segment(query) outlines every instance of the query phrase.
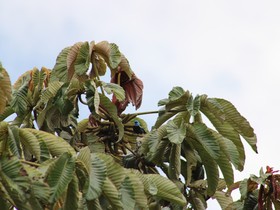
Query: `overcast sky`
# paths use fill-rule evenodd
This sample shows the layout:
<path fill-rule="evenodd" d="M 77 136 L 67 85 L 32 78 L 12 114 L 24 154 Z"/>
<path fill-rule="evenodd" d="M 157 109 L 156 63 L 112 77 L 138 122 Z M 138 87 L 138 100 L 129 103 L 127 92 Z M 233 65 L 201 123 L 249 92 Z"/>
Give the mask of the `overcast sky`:
<path fill-rule="evenodd" d="M 157 103 L 160 99 L 165 98 L 173 86 L 181 86 L 194 94 L 206 94 L 210 97 L 224 98 L 232 102 L 237 108 L 249 121 L 254 128 L 258 138 L 258 145 L 259 155 L 254 154 L 247 146 L 247 157 L 245 169 L 242 173 L 236 175 L 236 179 L 247 178 L 251 173 L 258 174 L 259 168 L 268 165 L 280 170 L 279 145 L 280 93 L 280 1 L 237 0 L 233 1 L 188 1 L 146 0 L 136 1 L 112 0 L 108 1 L 86 0 L 50 0 L 46 1 L 30 0 L 1 0 L 0 5 L 0 60 L 9 73 L 13 82 L 22 73 L 35 67 L 41 68 L 43 66 L 50 68 L 54 66 L 56 57 L 63 48 L 79 41 L 100 41 L 105 40 L 116 43 L 129 60 L 132 68 L 136 74 L 144 83 L 144 92 L 143 105 L 139 111 L 157 110 Z M 153 123 L 156 116 L 149 116 L 148 123 Z"/>

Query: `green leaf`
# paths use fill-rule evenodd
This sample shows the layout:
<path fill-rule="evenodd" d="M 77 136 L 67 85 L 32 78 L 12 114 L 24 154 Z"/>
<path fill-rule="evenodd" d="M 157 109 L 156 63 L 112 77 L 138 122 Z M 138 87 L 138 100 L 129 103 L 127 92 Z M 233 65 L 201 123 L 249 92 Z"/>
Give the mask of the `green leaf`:
<path fill-rule="evenodd" d="M 49 83 L 48 87 L 42 92 L 41 99 L 40 98 L 41 102 L 38 104 L 44 103 L 48 103 L 50 100 L 51 99 L 55 97 L 57 93 L 60 89 L 64 83 L 63 83 L 59 81 L 56 81 Z"/>
<path fill-rule="evenodd" d="M 178 180 L 181 173 L 181 159 L 180 161 L 181 154 L 181 144 L 172 144 L 169 159 L 168 174 L 169 179 L 174 180 Z"/>
<path fill-rule="evenodd" d="M 106 62 L 110 68 L 114 69 L 117 68 L 121 61 L 122 56 L 117 45 L 113 43 L 108 43 L 107 41 L 103 41 L 98 43 L 94 46 L 94 50 L 103 57 Z"/>
<path fill-rule="evenodd" d="M 51 195 L 49 199 L 49 202 L 53 204 L 54 203 L 58 200 L 67 189 L 68 184 L 69 184 L 73 177 L 75 162 L 70 153 L 63 153 L 56 161 L 51 164 L 48 170 L 47 175 L 47 183 L 50 185 L 51 189 Z"/>
<path fill-rule="evenodd" d="M 67 210 L 72 209 L 78 209 L 79 195 L 79 191 L 78 180 L 76 176 L 74 175 L 72 180 L 71 181 L 68 185 L 66 196 L 64 203 L 63 209 Z"/>
<path fill-rule="evenodd" d="M 68 82 L 73 77 L 74 73 L 75 73 L 80 76 L 86 73 L 89 67 L 90 58 L 89 49 L 89 43 L 87 42 L 78 42 L 71 47 L 67 55 L 67 64 L 68 76 L 67 74 Z"/>
<path fill-rule="evenodd" d="M 56 63 L 52 71 L 50 80 L 51 82 L 54 81 L 58 80 L 62 82 L 67 82 L 68 80 L 67 62 L 67 56 L 69 52 L 71 47 L 66 47 L 60 52 L 56 60 Z"/>
<path fill-rule="evenodd" d="M 166 128 L 167 132 L 167 136 L 171 143 L 177 144 L 181 144 L 185 138 L 186 134 L 186 126 L 182 120 L 182 122 L 180 126 L 178 126 L 173 122 L 175 121 L 169 121 L 167 124 Z"/>
<path fill-rule="evenodd" d="M 187 127 L 192 132 L 195 137 L 195 138 L 204 148 L 211 156 L 212 158 L 217 159 L 219 158 L 220 154 L 220 148 L 217 140 L 210 130 L 209 130 L 205 124 L 201 123 L 195 123 Z"/>
<path fill-rule="evenodd" d="M 38 140 L 35 135 L 30 132 L 30 131 L 23 129 L 19 129 L 19 135 L 21 143 L 24 145 L 25 149 L 29 151 L 32 155 L 34 155 L 37 160 L 40 160 L 41 151 L 40 150 L 40 145 Z"/>
<path fill-rule="evenodd" d="M 27 111 L 27 107 L 29 103 L 28 102 L 27 96 L 28 88 L 28 84 L 26 81 L 19 89 L 14 91 L 13 94 L 13 98 L 11 102 L 11 106 L 16 113 L 21 116 L 25 114 Z"/>
<path fill-rule="evenodd" d="M 124 90 L 120 85 L 112 83 L 108 83 L 102 82 L 102 85 L 107 94 L 111 94 L 114 93 L 114 94 L 119 101 L 123 101 L 125 98 L 125 92 Z"/>
<path fill-rule="evenodd" d="M 136 203 L 135 199 L 135 195 L 134 191 L 133 186 L 129 178 L 130 177 L 126 177 L 123 182 L 120 189 L 121 196 L 121 200 L 123 204 L 124 210 L 130 210 L 135 208 Z"/>
<path fill-rule="evenodd" d="M 31 132 L 37 138 L 40 143 L 42 140 L 47 147 L 50 152 L 53 156 L 59 156 L 66 152 L 71 153 L 69 154 L 75 155 L 76 153 L 73 147 L 68 144 L 65 140 L 60 137 L 54 135 L 50 133 L 48 133 L 44 131 L 34 129 L 26 128 L 22 128 L 22 130 L 25 130 Z"/>
<path fill-rule="evenodd" d="M 134 170 L 130 170 L 138 176 L 143 183 L 144 185 L 145 192 L 151 194 L 151 186 L 156 189 L 153 194 L 157 197 L 170 202 L 176 204 L 183 206 L 186 205 L 186 200 L 184 196 L 181 193 L 178 187 L 170 180 L 157 174 L 142 174 L 138 171 Z"/>
<path fill-rule="evenodd" d="M 103 194 L 109 202 L 113 209 L 120 210 L 124 209 L 124 207 L 121 201 L 120 194 L 118 190 L 114 184 L 107 178 L 106 177 L 103 187 L 102 192 Z"/>
<path fill-rule="evenodd" d="M 96 156 L 104 161 L 106 165 L 107 171 L 107 176 L 113 183 L 117 188 L 118 190 L 125 177 L 124 170 L 123 166 L 122 168 L 118 163 L 117 164 L 114 160 L 110 155 L 107 155 L 103 153 L 95 153 Z"/>
<path fill-rule="evenodd" d="M 20 145 L 19 138 L 19 131 L 18 127 L 14 126 L 8 126 L 8 134 L 9 134 L 8 138 L 8 142 L 10 150 L 13 154 L 14 155 L 19 158 L 21 157 L 22 150 Z"/>
<path fill-rule="evenodd" d="M 219 133 L 220 134 L 224 137 L 225 137 L 224 142 L 225 140 L 229 147 L 231 145 L 228 140 L 232 141 L 232 142 L 235 146 L 237 149 L 239 156 L 238 154 L 238 159 L 236 158 L 236 154 L 233 153 L 236 151 L 234 147 L 230 148 L 229 149 L 228 151 L 232 161 L 233 161 L 234 166 L 240 171 L 242 171 L 244 166 L 245 160 L 245 152 L 244 147 L 239 135 L 232 127 L 227 121 L 221 119 L 224 118 L 225 120 L 225 115 L 223 114 L 216 114 L 216 115 L 213 113 L 221 113 L 221 107 L 217 110 L 214 108 L 210 110 L 207 106 L 209 105 L 205 106 L 206 105 L 202 106 L 201 110 L 207 117 L 211 122 Z"/>
<path fill-rule="evenodd" d="M 194 100 L 192 96 L 189 97 L 187 104 L 187 109 L 191 115 L 192 116 L 194 117 L 199 112 L 200 106 L 200 96 L 198 95 L 194 98 Z"/>
<path fill-rule="evenodd" d="M 222 106 L 225 112 L 226 117 L 226 121 L 246 140 L 255 152 L 257 152 L 257 145 L 256 147 L 257 140 L 254 130 L 246 119 L 242 116 L 241 115 L 234 106 L 233 104 L 228 101 L 224 99 L 216 99 Z"/>
<path fill-rule="evenodd" d="M 214 152 L 210 150 L 212 149 L 206 149 L 205 145 L 203 145 L 203 143 L 199 141 L 195 141 L 190 138 L 191 139 L 186 139 L 190 141 L 191 141 L 193 146 L 198 153 L 201 159 L 206 171 L 208 187 L 207 190 L 207 194 L 211 196 L 212 195 L 215 193 L 218 183 L 219 179 L 219 175 L 218 166 L 214 158 L 213 158 L 213 154 L 209 154 Z M 215 155 L 214 155 L 215 158 L 217 156 Z"/>
<path fill-rule="evenodd" d="M 107 176 L 107 170 L 106 165 L 104 161 L 93 154 L 91 154 L 91 161 L 90 178 L 89 187 L 87 192 L 86 195 L 85 194 L 87 200 L 93 200 L 98 198 L 101 194 L 105 180 Z"/>
<path fill-rule="evenodd" d="M 224 178 L 228 187 L 233 184 L 234 180 L 234 175 L 233 171 L 232 166 L 227 157 L 223 154 L 222 153 L 216 162 L 218 163 L 219 167 L 220 168 Z"/>
<path fill-rule="evenodd" d="M 221 207 L 222 210 L 225 210 L 233 201 L 232 197 L 225 194 L 227 193 L 220 191 L 216 191 L 214 195 L 212 196 L 216 199 L 217 199 L 218 202 Z"/>

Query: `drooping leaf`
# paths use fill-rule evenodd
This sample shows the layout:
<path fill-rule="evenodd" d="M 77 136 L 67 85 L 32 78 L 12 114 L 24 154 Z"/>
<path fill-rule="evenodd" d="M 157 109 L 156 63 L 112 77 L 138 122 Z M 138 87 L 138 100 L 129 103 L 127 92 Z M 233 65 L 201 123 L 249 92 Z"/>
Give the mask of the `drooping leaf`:
<path fill-rule="evenodd" d="M 19 138 L 19 132 L 18 127 L 14 126 L 8 126 L 8 142 L 10 150 L 12 153 L 14 155 L 19 158 L 21 157 L 22 150 L 20 145 Z"/>
<path fill-rule="evenodd" d="M 200 96 L 198 95 L 194 98 L 194 100 L 192 96 L 189 97 L 187 104 L 187 109 L 191 115 L 192 116 L 194 117 L 199 112 L 200 106 Z"/>
<path fill-rule="evenodd" d="M 102 82 L 102 85 L 104 89 L 108 94 L 112 94 L 113 93 L 118 101 L 123 101 L 125 98 L 125 92 L 123 88 L 117 84 L 112 83 L 108 83 Z"/>
<path fill-rule="evenodd" d="M 101 55 L 104 59 L 109 67 L 113 69 L 117 68 L 121 61 L 121 54 L 117 45 L 113 43 L 108 43 L 107 41 L 103 41 L 98 43 L 94 46 L 94 51 Z"/>
<path fill-rule="evenodd" d="M 75 162 L 73 158 L 69 153 L 65 152 L 54 162 L 51 164 L 48 170 L 47 175 L 47 183 L 50 185 L 51 189 L 51 195 L 49 199 L 49 202 L 53 204 L 53 203 L 57 202 L 56 201 L 67 189 L 68 184 L 70 183 L 73 178 L 73 174 L 74 170 Z"/>
<path fill-rule="evenodd" d="M 21 116 L 22 115 L 24 115 L 27 111 L 27 107 L 29 103 L 28 102 L 27 94 L 28 90 L 28 84 L 26 81 L 19 89 L 14 91 L 13 94 L 13 98 L 11 102 L 11 106 L 16 113 Z"/>

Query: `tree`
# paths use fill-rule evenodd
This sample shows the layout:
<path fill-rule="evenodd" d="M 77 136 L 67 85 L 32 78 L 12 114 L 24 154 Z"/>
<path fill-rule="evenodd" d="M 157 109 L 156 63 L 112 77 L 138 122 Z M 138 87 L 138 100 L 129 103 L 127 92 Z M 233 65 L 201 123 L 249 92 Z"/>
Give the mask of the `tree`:
<path fill-rule="evenodd" d="M 231 197 L 226 195 L 226 189 L 230 188 L 234 182 L 233 167 L 242 172 L 245 160 L 245 153 L 241 137 L 257 152 L 256 137 L 253 129 L 248 122 L 228 100 L 217 98 L 209 98 L 206 94 L 193 96 L 190 92 L 175 86 L 169 93 L 167 98 L 159 101 L 158 117 L 150 132 L 145 121 L 139 116 L 155 112 L 129 113 L 124 112 L 129 102 L 138 109 L 142 102 L 143 83 L 132 70 L 127 59 L 120 51 L 116 44 L 103 41 L 98 43 L 92 42 L 79 42 L 69 47 L 64 48 L 58 56 L 53 69 L 35 68 L 24 73 L 12 86 L 7 72 L 1 64 L 0 69 L 0 155 L 0 206 L 4 209 L 61 209 L 159 209 L 163 207 L 175 209 L 206 209 L 209 197 L 217 198 L 223 210 L 233 202 Z M 88 118 L 79 121 L 79 112 L 82 106 L 88 107 Z M 106 82 L 101 79 L 109 70 L 111 74 L 111 82 Z M 3 120 L 14 117 L 11 121 Z M 209 125 L 203 122 L 209 120 Z"/>

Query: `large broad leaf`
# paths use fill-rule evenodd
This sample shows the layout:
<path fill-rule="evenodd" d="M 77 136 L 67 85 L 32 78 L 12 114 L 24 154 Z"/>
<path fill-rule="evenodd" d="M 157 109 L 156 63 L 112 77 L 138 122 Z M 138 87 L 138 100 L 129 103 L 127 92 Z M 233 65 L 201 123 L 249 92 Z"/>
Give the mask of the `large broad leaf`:
<path fill-rule="evenodd" d="M 134 174 L 129 171 L 128 171 L 127 175 L 122 184 L 120 189 L 121 195 L 121 199 L 125 209 L 129 210 L 130 209 L 134 209 L 135 206 L 142 209 L 143 208 L 147 208 L 147 199 L 146 195 L 144 191 L 144 187 L 141 181 L 138 176 Z"/>
<path fill-rule="evenodd" d="M 75 73 L 80 76 L 86 73 L 89 67 L 90 56 L 89 51 L 89 43 L 87 42 L 81 43 L 83 42 L 78 42 L 80 43 L 77 43 L 71 47 L 67 56 L 67 62 L 68 76 L 68 80 L 69 80 L 73 77 L 74 73 Z"/>
<path fill-rule="evenodd" d="M 212 158 L 217 159 L 219 158 L 220 152 L 220 148 L 217 140 L 210 130 L 209 130 L 205 124 L 199 123 L 195 123 L 193 124 L 188 126 L 188 130 L 192 132 L 195 137 L 195 138 L 204 148 L 211 156 Z"/>
<path fill-rule="evenodd" d="M 13 98 L 11 102 L 11 106 L 16 113 L 21 116 L 22 115 L 23 115 L 27 112 L 28 100 L 27 96 L 28 88 L 28 84 L 26 81 L 19 89 L 14 91 L 13 94 Z"/>
<path fill-rule="evenodd" d="M 222 99 L 216 99 L 223 108 L 226 116 L 226 121 L 246 140 L 255 152 L 257 152 L 257 145 L 256 147 L 257 139 L 253 129 L 249 123 L 236 109 L 229 101 Z"/>
<path fill-rule="evenodd" d="M 51 164 L 47 172 L 47 177 L 46 179 L 51 188 L 51 195 L 49 200 L 51 204 L 55 203 L 58 198 L 64 193 L 67 188 L 68 185 L 73 178 L 73 177 L 75 162 L 71 154 L 67 153 L 63 153 L 56 161 Z"/>
<path fill-rule="evenodd" d="M 8 102 L 11 98 L 11 95 L 12 91 L 10 78 L 6 70 L 3 68 L 1 62 L 0 65 L 0 96 L 1 94 L 0 101 L 0 114 L 2 114 L 3 113 Z"/>
<path fill-rule="evenodd" d="M 179 189 L 173 182 L 166 178 L 162 176 L 154 174 L 150 174 L 144 175 L 146 174 L 141 174 L 140 172 L 135 170 L 130 170 L 138 176 L 143 183 L 144 185 L 145 192 L 149 194 L 157 197 L 164 200 L 169 201 L 172 203 L 177 204 L 182 206 L 186 205 L 186 200 L 184 196 L 181 193 Z"/>
<path fill-rule="evenodd" d="M 93 155 L 95 155 L 99 158 L 103 160 L 105 162 L 107 170 L 107 176 L 113 183 L 117 188 L 118 190 L 125 177 L 124 170 L 120 165 L 115 162 L 113 158 L 109 155 L 107 155 L 103 153 L 97 153 Z"/>
<path fill-rule="evenodd" d="M 110 68 L 114 69 L 117 68 L 121 61 L 121 54 L 117 45 L 113 43 L 108 43 L 107 41 L 103 41 L 98 43 L 94 46 L 94 51 L 101 55 L 104 59 Z"/>
<path fill-rule="evenodd" d="M 125 208 L 124 207 L 121 201 L 120 193 L 119 192 L 115 185 L 107 178 L 104 183 L 102 190 L 103 190 L 102 193 L 106 198 L 109 202 L 112 208 L 117 210 L 121 210 Z"/>
<path fill-rule="evenodd" d="M 181 173 L 181 159 L 180 161 L 181 153 L 181 144 L 172 144 L 169 158 L 168 175 L 169 179 L 174 180 L 178 180 Z"/>
<path fill-rule="evenodd" d="M 91 154 L 91 159 L 90 178 L 89 187 L 87 192 L 86 195 L 85 194 L 87 200 L 93 200 L 98 198 L 101 194 L 104 183 L 107 176 L 107 170 L 106 165 L 104 161 L 93 154 Z"/>
<path fill-rule="evenodd" d="M 62 208 L 66 210 L 73 209 L 78 209 L 79 195 L 79 191 L 78 180 L 76 176 L 73 176 L 73 178 L 69 184 L 68 185 L 66 197 L 64 203 L 64 207 Z"/>
<path fill-rule="evenodd" d="M 207 181 L 208 185 L 207 192 L 210 196 L 214 194 L 216 190 L 218 184 L 219 176 L 218 166 L 214 158 L 214 157 L 218 157 L 216 153 L 213 158 L 213 152 L 210 148 L 206 149 L 207 148 L 202 142 L 193 140 L 193 138 L 191 137 L 187 139 L 187 141 L 189 141 L 198 153 L 201 159 L 206 171 L 207 177 Z"/>
<path fill-rule="evenodd" d="M 227 186 L 229 186 L 233 184 L 234 180 L 234 175 L 231 163 L 230 162 L 227 157 L 223 154 L 221 154 L 219 158 L 216 161 L 219 166 L 220 169 L 226 182 Z"/>
<path fill-rule="evenodd" d="M 245 161 L 245 152 L 243 144 L 237 131 L 236 132 L 228 122 L 223 119 L 225 119 L 225 115 L 222 110 L 221 106 L 213 106 L 211 105 L 213 100 L 207 100 L 207 103 L 201 107 L 201 110 L 207 117 L 222 136 L 225 137 L 224 142 L 225 140 L 229 147 L 231 145 L 228 140 L 232 141 L 232 142 L 235 146 L 237 148 L 238 154 L 239 154 L 237 159 L 234 153 L 235 149 L 234 148 L 229 148 L 229 153 L 232 157 L 231 158 L 234 165 L 240 172 L 241 170 L 242 172 Z M 230 151 L 233 149 L 234 151 Z"/>
<path fill-rule="evenodd" d="M 37 160 L 40 160 L 41 151 L 40 150 L 40 145 L 38 140 L 35 135 L 30 132 L 27 130 L 23 129 L 19 129 L 19 135 L 21 143 L 23 144 L 25 149 L 29 151 L 32 155 L 34 155 Z"/>
<path fill-rule="evenodd" d="M 61 51 L 56 60 L 56 63 L 52 71 L 50 79 L 51 82 L 57 80 L 61 81 L 62 82 L 67 82 L 68 78 L 67 63 L 67 56 L 69 52 L 71 47 L 66 47 Z"/>
<path fill-rule="evenodd" d="M 227 193 L 220 191 L 216 191 L 214 195 L 213 196 L 216 200 L 217 198 L 217 200 L 220 205 L 222 210 L 225 210 L 233 201 L 232 197 L 225 194 Z"/>
<path fill-rule="evenodd" d="M 19 131 L 18 127 L 14 126 L 8 126 L 8 142 L 10 150 L 13 154 L 14 155 L 19 158 L 21 157 L 22 153 L 21 144 L 20 146 L 19 137 Z"/>
<path fill-rule="evenodd" d="M 49 83 L 48 87 L 43 91 L 41 97 L 41 101 L 44 103 L 46 103 L 56 96 L 57 92 L 59 91 L 63 84 L 64 83 L 59 81 L 56 81 Z"/>
<path fill-rule="evenodd" d="M 167 136 L 170 141 L 171 142 L 175 144 L 181 144 L 183 141 L 186 135 L 186 126 L 182 120 L 182 122 L 180 126 L 177 125 L 173 122 L 175 121 L 169 121 L 167 124 L 166 128 L 167 132 Z"/>
<path fill-rule="evenodd" d="M 187 109 L 191 115 L 192 116 L 194 117 L 199 112 L 200 106 L 200 96 L 198 95 L 194 98 L 194 100 L 192 96 L 189 97 L 187 104 Z"/>
<path fill-rule="evenodd" d="M 53 156 L 59 156 L 66 152 L 68 152 L 73 155 L 77 154 L 76 153 L 72 146 L 71 146 L 63 139 L 62 138 L 46 132 L 38 130 L 27 128 L 23 128 L 22 130 L 28 131 L 33 134 L 37 138 L 39 142 L 44 142 L 50 152 Z"/>

